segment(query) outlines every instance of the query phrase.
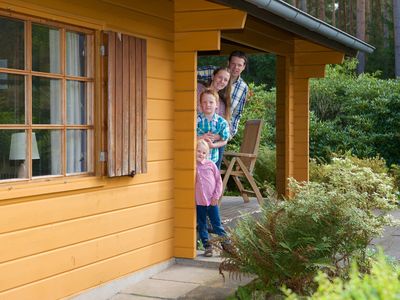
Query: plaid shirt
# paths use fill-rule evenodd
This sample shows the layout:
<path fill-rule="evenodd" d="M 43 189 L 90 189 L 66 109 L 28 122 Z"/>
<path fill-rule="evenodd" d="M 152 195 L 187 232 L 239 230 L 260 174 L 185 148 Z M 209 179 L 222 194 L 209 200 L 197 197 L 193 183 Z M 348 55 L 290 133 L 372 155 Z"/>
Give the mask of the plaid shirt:
<path fill-rule="evenodd" d="M 212 117 L 211 121 L 208 120 L 204 114 L 205 113 L 200 113 L 197 117 L 197 136 L 201 136 L 206 133 L 210 132 L 213 134 L 218 134 L 224 141 L 229 139 L 229 126 L 227 121 L 216 113 Z M 210 157 L 209 159 L 215 163 L 217 162 L 219 157 L 219 153 L 218 148 L 211 148 L 210 151 Z"/>
<path fill-rule="evenodd" d="M 240 76 L 232 85 L 231 90 L 231 112 L 232 114 L 230 124 L 230 129 L 231 139 L 237 133 L 238 127 L 239 122 L 245 105 L 248 91 L 248 86 Z M 202 67 L 198 67 L 197 72 L 197 79 L 203 81 L 210 81 L 212 77 L 213 72 L 218 67 L 212 66 L 204 66 Z"/>

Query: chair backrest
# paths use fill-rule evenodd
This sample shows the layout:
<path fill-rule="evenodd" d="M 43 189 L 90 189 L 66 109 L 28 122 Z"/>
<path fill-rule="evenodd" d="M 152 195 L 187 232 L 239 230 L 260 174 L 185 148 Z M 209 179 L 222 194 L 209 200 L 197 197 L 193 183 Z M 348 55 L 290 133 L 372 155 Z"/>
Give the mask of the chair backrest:
<path fill-rule="evenodd" d="M 258 153 L 260 141 L 261 133 L 263 122 L 262 120 L 247 120 L 245 126 L 243 139 L 240 150 L 241 153 L 253 154 L 257 155 Z M 248 169 L 250 173 L 252 173 L 256 162 L 256 158 L 244 158 L 243 156 L 242 160 Z"/>

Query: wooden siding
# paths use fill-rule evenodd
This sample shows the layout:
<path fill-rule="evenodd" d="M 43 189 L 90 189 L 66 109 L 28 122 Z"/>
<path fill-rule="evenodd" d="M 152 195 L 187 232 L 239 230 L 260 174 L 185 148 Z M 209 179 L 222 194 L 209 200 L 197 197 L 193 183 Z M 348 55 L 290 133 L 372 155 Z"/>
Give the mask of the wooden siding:
<path fill-rule="evenodd" d="M 174 214 L 175 218 L 174 241 L 174 256 L 192 258 L 196 256 L 196 234 L 194 194 L 195 172 L 195 149 L 196 137 L 195 132 L 196 122 L 197 56 L 197 51 L 220 50 L 221 44 L 221 29 L 236 29 L 243 28 L 246 18 L 246 13 L 209 2 L 200 0 L 174 0 L 175 37 L 175 86 L 174 135 L 175 139 L 174 164 L 175 205 Z"/>
<path fill-rule="evenodd" d="M 277 84 L 276 147 L 277 155 L 277 189 L 279 195 L 290 196 L 287 178 L 292 177 L 299 181 L 308 181 L 309 177 L 309 78 L 324 77 L 326 64 L 339 63 L 343 62 L 344 54 L 329 49 L 301 39 L 294 39 L 293 44 L 293 54 L 288 56 L 278 56 L 276 80 Z"/>
<path fill-rule="evenodd" d="M 14 183 L 0 184 L 0 242 L 2 246 L 0 256 L 0 271 L 2 275 L 0 282 L 0 299 L 53 299 L 65 297 L 171 258 L 173 254 L 174 236 L 174 131 L 174 85 L 173 2 L 161 0 L 141 1 L 137 0 L 67 1 L 35 0 L 0 0 L 0 8 L 10 9 L 10 13 L 17 12 L 60 21 L 97 30 L 96 46 L 100 45 L 99 39 L 101 30 L 113 30 L 147 39 L 147 83 L 148 169 L 146 174 L 136 175 L 133 179 L 129 177 L 111 178 L 90 177 L 43 180 L 21 184 Z M 96 52 L 96 93 L 95 104 L 97 129 L 102 131 L 104 108 L 101 103 L 100 56 Z M 97 142 L 98 147 L 106 147 L 103 142 Z"/>

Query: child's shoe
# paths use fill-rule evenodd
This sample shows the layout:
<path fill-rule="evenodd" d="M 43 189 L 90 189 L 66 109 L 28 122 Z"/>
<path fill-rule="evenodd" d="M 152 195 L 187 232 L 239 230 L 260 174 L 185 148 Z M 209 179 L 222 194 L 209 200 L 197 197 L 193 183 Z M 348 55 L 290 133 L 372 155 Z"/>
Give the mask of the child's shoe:
<path fill-rule="evenodd" d="M 211 246 L 207 246 L 205 249 L 204 256 L 207 257 L 212 257 L 213 255 L 213 251 Z"/>

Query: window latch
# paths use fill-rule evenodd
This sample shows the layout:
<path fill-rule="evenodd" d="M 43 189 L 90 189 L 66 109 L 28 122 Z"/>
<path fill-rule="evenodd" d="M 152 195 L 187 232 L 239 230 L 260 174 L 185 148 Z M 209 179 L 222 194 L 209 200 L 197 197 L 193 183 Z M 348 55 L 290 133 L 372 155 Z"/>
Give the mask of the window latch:
<path fill-rule="evenodd" d="M 106 160 L 107 152 L 100 152 L 100 157 L 99 158 L 100 162 L 105 162 Z"/>

